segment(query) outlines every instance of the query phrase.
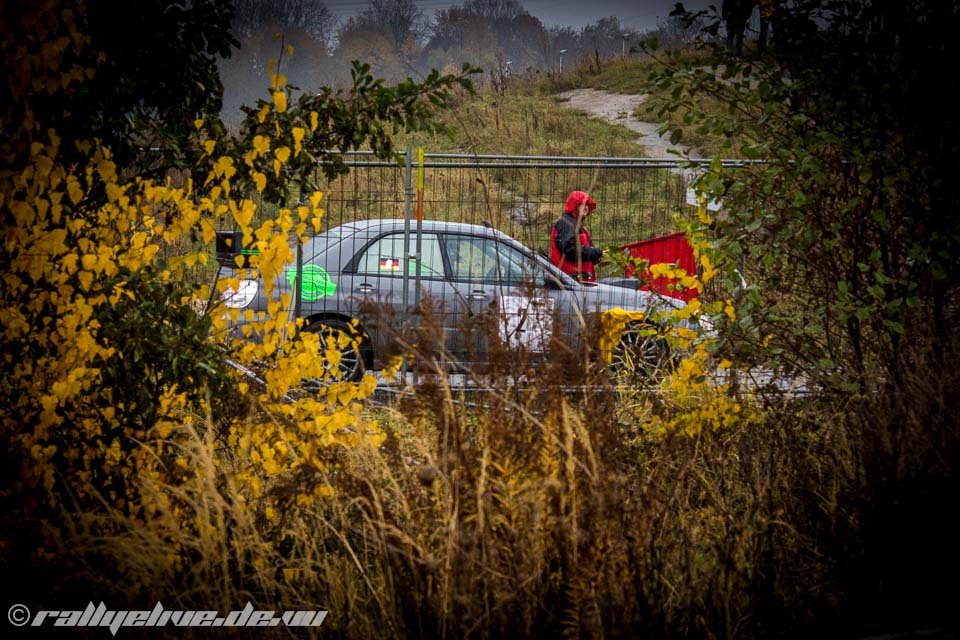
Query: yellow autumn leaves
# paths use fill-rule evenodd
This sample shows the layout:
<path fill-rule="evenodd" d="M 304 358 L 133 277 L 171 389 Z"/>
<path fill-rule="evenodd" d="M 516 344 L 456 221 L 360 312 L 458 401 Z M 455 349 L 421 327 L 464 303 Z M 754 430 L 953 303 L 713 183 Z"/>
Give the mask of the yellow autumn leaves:
<path fill-rule="evenodd" d="M 52 129 L 31 144 L 29 161 L 19 170 L 0 177 L 0 205 L 11 222 L 4 228 L 6 266 L 0 280 L 4 303 L 0 309 L 0 328 L 5 344 L 19 345 L 32 357 L 5 355 L 3 393 L 10 400 L 2 415 L 3 428 L 29 457 L 22 468 L 25 485 L 44 488 L 56 502 L 55 482 L 69 482 L 77 499 L 105 499 L 124 509 L 135 503 L 146 512 L 164 507 L 134 493 L 142 480 L 171 482 L 192 472 L 188 464 L 165 465 L 166 455 L 176 450 L 185 430 L 200 426 L 190 399 L 170 380 L 156 387 L 157 422 L 131 425 L 117 418 L 131 407 L 119 405 L 117 390 L 104 385 L 104 368 L 118 353 L 107 345 L 112 311 L 138 302 L 134 280 L 150 279 L 163 283 L 183 282 L 200 274 L 212 281 L 212 251 L 217 229 L 241 229 L 245 245 L 255 250 L 247 276 L 260 277 L 268 294 L 294 256 L 289 240 L 291 232 L 303 239 L 322 228 L 322 192 L 305 193 L 301 204 L 260 220 L 258 205 L 235 186 L 244 171 L 259 193 L 283 174 L 283 166 L 303 151 L 307 130 L 296 126 L 285 138 L 291 146 L 273 144 L 277 137 L 257 135 L 238 163 L 231 155 L 215 156 L 221 144 L 205 137 L 204 122 L 194 122 L 202 155 L 210 159 L 209 173 L 180 182 L 122 178 L 109 150 L 88 142 L 75 145 L 88 153 L 87 163 L 66 167 L 59 158 L 60 139 Z M 288 318 L 289 296 L 272 306 L 268 317 L 253 318 L 247 332 L 259 335 L 260 342 L 235 338 L 217 296 L 238 279 L 222 279 L 212 297 L 208 286 L 197 286 L 193 299 L 169 300 L 169 304 L 195 303 L 198 310 L 213 300 L 210 338 L 240 364 L 260 370 L 265 386 L 237 374 L 237 392 L 248 398 L 251 411 L 230 419 L 233 450 L 216 454 L 246 461 L 232 480 L 249 498 L 261 496 L 262 489 L 308 469 L 317 479 L 297 497 L 303 505 L 331 494 L 324 480 L 330 448 L 380 444 L 384 434 L 360 414 L 361 403 L 375 391 L 375 380 L 371 376 L 358 383 L 335 380 L 338 349 L 321 349 L 314 334 L 292 341 L 298 326 Z M 298 393 L 306 379 L 323 382 L 317 395 Z M 267 158 L 273 172 L 250 171 L 258 158 Z M 282 113 L 286 108 L 285 98 L 275 96 L 272 108 Z M 105 476 L 114 477 L 109 488 L 98 484 Z M 120 443 L 141 442 L 132 451 Z"/>
<path fill-rule="evenodd" d="M 639 417 L 640 425 L 645 433 L 657 436 L 680 434 L 694 437 L 703 432 L 729 428 L 751 418 L 754 409 L 729 394 L 732 368 L 734 364 L 731 360 L 714 356 L 721 338 L 715 331 L 705 331 L 719 318 L 733 324 L 737 319 L 736 307 L 730 298 L 705 302 L 705 285 L 721 272 L 712 259 L 714 250 L 707 232 L 712 219 L 705 205 L 705 200 L 701 199 L 696 221 L 692 223 L 677 222 L 684 226 L 698 265 L 699 276 L 669 264 L 654 264 L 649 267 L 650 277 L 672 279 L 677 291 L 693 291 L 698 295 L 678 309 L 663 313 L 658 318 L 645 318 L 643 314 L 616 309 L 603 312 L 601 319 L 600 351 L 605 363 L 610 363 L 613 350 L 626 327 L 631 324 L 648 324 L 670 347 L 676 357 L 659 384 L 658 403 L 660 410 Z M 700 323 L 700 332 L 683 325 L 691 321 Z"/>
<path fill-rule="evenodd" d="M 261 370 L 263 385 L 243 381 L 240 388 L 255 400 L 258 410 L 249 416 L 241 429 L 231 430 L 235 453 L 250 463 L 235 480 L 253 496 L 268 500 L 261 492 L 268 486 L 292 474 L 309 471 L 317 475 L 317 485 L 298 494 L 298 502 L 305 505 L 330 492 L 322 478 L 327 471 L 328 449 L 340 446 L 378 445 L 384 436 L 377 426 L 361 417 L 361 402 L 375 391 L 376 380 L 370 375 L 358 383 L 339 381 L 335 377 L 341 353 L 352 339 L 344 336 L 336 348 L 321 349 L 317 334 L 303 333 L 293 340 L 302 326 L 291 318 L 292 297 L 285 295 L 269 304 L 266 314 L 257 318 L 250 311 L 231 310 L 231 314 L 218 313 L 214 320 L 214 335 L 231 336 L 230 325 L 244 318 L 243 337 L 228 339 L 226 345 L 238 363 Z M 268 298 L 296 255 L 289 241 L 291 233 L 306 242 L 309 232 L 319 232 L 323 220 L 322 192 L 303 193 L 302 204 L 294 208 L 279 207 L 274 215 L 257 221 L 258 209 L 251 199 L 229 197 L 229 190 L 221 183 L 220 200 L 207 204 L 206 209 L 230 215 L 230 221 L 243 235 L 243 246 L 251 249 L 245 260 L 249 268 L 238 270 L 236 278 L 224 279 L 218 285 L 219 292 L 239 285 L 239 278 L 256 277 Z M 301 152 L 307 130 L 294 126 L 289 136 L 256 134 L 242 158 L 258 192 L 264 192 L 270 180 L 283 180 L 283 167 Z M 260 110 L 261 121 L 286 110 L 286 98 L 281 90 L 274 91 L 273 103 Z M 227 161 L 216 159 L 206 184 L 232 178 Z M 256 170 L 260 159 L 269 161 L 272 175 Z M 293 139 L 293 149 L 285 145 L 274 145 L 277 139 Z M 319 392 L 313 394 L 302 393 L 306 382 Z M 245 339 L 255 334 L 257 341 Z"/>

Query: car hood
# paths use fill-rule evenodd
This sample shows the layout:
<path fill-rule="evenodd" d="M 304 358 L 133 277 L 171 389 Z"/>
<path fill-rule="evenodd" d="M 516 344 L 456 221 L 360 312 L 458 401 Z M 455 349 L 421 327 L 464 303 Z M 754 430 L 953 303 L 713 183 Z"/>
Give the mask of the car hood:
<path fill-rule="evenodd" d="M 664 310 L 668 311 L 685 307 L 686 303 L 681 300 L 661 295 L 653 292 L 609 285 L 604 283 L 596 283 L 595 285 L 582 287 L 580 292 L 588 308 L 597 308 L 601 311 L 616 308 L 621 308 L 629 311 L 638 310 L 644 311 L 653 310 Z"/>

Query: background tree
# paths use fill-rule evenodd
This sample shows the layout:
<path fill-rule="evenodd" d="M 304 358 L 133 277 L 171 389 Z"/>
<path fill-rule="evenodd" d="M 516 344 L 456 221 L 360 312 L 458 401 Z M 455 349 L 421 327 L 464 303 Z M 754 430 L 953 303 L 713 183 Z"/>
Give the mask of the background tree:
<path fill-rule="evenodd" d="M 580 58 L 582 49 L 582 43 L 580 37 L 580 31 L 569 26 L 557 27 L 550 27 L 548 34 L 547 51 L 548 49 L 546 68 L 553 71 L 557 71 L 559 66 L 560 49 L 566 49 L 565 55 L 567 61 L 575 61 Z"/>
<path fill-rule="evenodd" d="M 622 55 L 624 48 L 625 39 L 623 34 L 628 33 L 627 29 L 616 16 L 609 16 L 600 19 L 595 23 L 584 27 L 580 35 L 581 43 L 581 50 L 585 49 L 587 54 L 591 56 L 598 66 L 601 59 Z"/>
<path fill-rule="evenodd" d="M 702 17 L 695 17 L 690 20 L 686 20 L 681 16 L 670 16 L 658 22 L 656 28 L 643 34 L 644 39 L 654 39 L 658 47 L 666 49 L 680 49 L 693 47 L 698 40 L 704 36 L 703 30 L 706 25 Z"/>
<path fill-rule="evenodd" d="M 461 6 L 438 12 L 432 30 L 430 39 L 425 47 L 426 53 L 441 51 L 456 51 L 459 56 L 465 51 L 475 51 L 481 56 L 471 60 L 491 72 L 499 73 L 498 54 L 503 61 L 510 60 L 512 70 L 520 72 L 529 69 L 540 68 L 544 65 L 547 46 L 547 33 L 539 19 L 529 14 L 517 0 L 470 0 Z"/>
<path fill-rule="evenodd" d="M 232 17 L 231 5 L 215 0 L 199 0 L 187 4 L 174 0 L 150 0 L 134 3 L 106 0 L 74 6 L 79 28 L 90 40 L 90 47 L 103 54 L 95 63 L 96 74 L 82 83 L 75 81 L 61 93 L 52 85 L 46 93 L 31 92 L 20 86 L 0 88 L 0 102 L 10 107 L 12 118 L 30 119 L 56 129 L 65 139 L 96 138 L 111 148 L 116 160 L 134 173 L 160 175 L 169 167 L 190 165 L 197 155 L 190 140 L 195 131 L 193 121 L 198 117 L 217 117 L 221 108 L 222 87 L 216 64 L 217 56 L 227 57 L 237 42 L 229 30 Z M 13 1 L 0 5 L 0 31 L 10 37 L 20 29 L 33 29 L 36 15 L 25 2 Z M 3 163 L 22 163 L 29 148 L 20 146 L 15 156 L 4 158 Z M 76 149 L 65 144 L 62 154 L 77 155 Z M 7 59 L 4 65 L 13 65 L 18 57 Z"/>
<path fill-rule="evenodd" d="M 503 24 L 516 19 L 526 12 L 519 0 L 467 0 L 462 7 L 467 10 L 495 24 Z"/>
<path fill-rule="evenodd" d="M 470 70 L 387 86 L 357 64 L 351 90 L 295 94 L 280 73 L 272 73 L 269 99 L 259 101 L 236 134 L 228 133 L 209 109 L 220 101 L 216 85 L 200 96 L 196 86 L 179 82 L 162 98 L 130 59 L 111 64 L 83 29 L 103 34 L 116 27 L 116 16 L 85 12 L 81 2 L 57 0 L 45 3 L 0 4 L 0 62 L 7 108 L 0 113 L 0 217 L 2 224 L 0 291 L 0 444 L 0 551 L 9 589 L 43 598 L 76 585 L 60 578 L 84 572 L 74 598 L 96 585 L 121 600 L 148 593 L 151 576 L 186 565 L 184 550 L 167 547 L 145 570 L 132 577 L 115 536 L 139 527 L 177 501 L 176 530 L 190 530 L 196 512 L 180 491 L 195 475 L 183 456 L 187 443 L 206 448 L 198 458 L 212 460 L 226 446 L 245 447 L 229 433 L 253 434 L 253 403 L 265 410 L 271 398 L 284 398 L 287 389 L 262 392 L 231 374 L 228 358 L 242 359 L 245 346 L 230 343 L 220 308 L 200 315 L 197 308 L 216 303 L 223 291 L 197 284 L 209 264 L 217 229 L 235 225 L 259 251 L 253 261 L 268 283 L 292 260 L 288 230 L 304 238 L 308 222 L 319 231 L 322 213 L 314 176 L 325 151 L 370 146 L 379 157 L 392 157 L 392 130 L 433 130 L 432 115 L 449 104 L 454 88 L 470 89 Z M 184 60 L 183 38 L 202 51 L 219 37 L 233 41 L 223 26 L 171 3 L 156 26 L 169 40 L 139 35 L 160 62 Z M 193 180 L 181 185 L 149 178 L 161 164 L 137 145 L 184 136 L 183 159 L 194 155 Z M 288 380 L 323 377 L 318 344 L 305 337 L 277 349 L 267 346 L 255 358 L 277 375 L 287 354 L 300 350 L 313 374 L 292 370 Z M 139 105 L 130 118 L 150 116 L 152 138 L 126 128 L 104 131 L 108 116 L 115 116 L 113 102 Z M 298 425 L 343 409 L 302 398 L 295 406 L 303 408 Z M 209 475 L 208 497 L 225 497 L 225 467 Z M 276 205 L 276 216 L 257 226 L 254 214 L 263 199 Z M 113 550 L 81 557 L 75 536 Z M 309 190 L 308 203 L 291 212 L 286 203 Z M 347 170 L 335 161 L 324 166 L 331 179 Z M 221 521 L 217 539 L 228 539 L 233 525 Z M 196 54 L 207 72 L 215 74 L 212 57 Z M 274 441 L 273 425 L 256 437 Z M 132 46 L 132 36 L 119 35 L 120 44 Z M 97 79 L 102 67 L 113 84 Z M 303 444 L 315 453 L 319 438 Z M 276 473 L 280 467 L 270 464 L 260 471 Z M 376 385 L 372 379 L 352 396 Z M 94 119 L 91 105 L 104 109 Z"/>
<path fill-rule="evenodd" d="M 339 76 L 342 82 L 351 77 L 352 61 L 357 60 L 369 65 L 374 75 L 397 82 L 406 77 L 426 73 L 427 69 L 417 68 L 415 63 L 420 53 L 420 39 L 425 30 L 422 13 L 412 0 L 373 0 L 357 17 L 348 19 L 338 33 L 338 46 L 334 54 L 338 62 Z"/>
<path fill-rule="evenodd" d="M 393 36 L 386 27 L 360 15 L 360 17 L 351 18 L 339 29 L 337 38 L 338 42 L 334 54 L 337 82 L 342 86 L 350 82 L 352 61 L 360 61 L 369 65 L 372 73 L 377 77 L 391 80 L 408 76 L 413 73 L 402 53 L 397 50 Z"/>
<path fill-rule="evenodd" d="M 491 24 L 486 18 L 464 7 L 454 7 L 437 12 L 430 27 L 430 35 L 422 54 L 422 66 L 462 65 L 467 62 L 487 69 L 494 63 L 495 54 L 490 45 L 496 37 Z"/>
<path fill-rule="evenodd" d="M 839 580 L 857 597 L 845 605 L 849 616 L 875 624 L 914 625 L 942 619 L 957 596 L 939 589 L 926 573 L 955 574 L 960 560 L 949 539 L 957 530 L 942 517 L 943 501 L 956 492 L 955 390 L 938 383 L 960 353 L 955 326 L 960 319 L 960 196 L 956 178 L 960 153 L 960 125 L 954 109 L 943 97 L 960 89 L 956 74 L 942 74 L 942 62 L 960 57 L 960 8 L 954 3 L 847 1 L 781 3 L 771 18 L 777 41 L 758 61 L 744 61 L 721 45 L 709 44 L 709 64 L 684 65 L 679 56 L 665 59 L 667 69 L 655 77 L 661 90 L 674 93 L 674 104 L 699 131 L 738 139 L 748 157 L 765 161 L 746 170 L 720 170 L 717 164 L 700 185 L 711 196 L 724 198 L 723 213 L 707 221 L 716 246 L 727 252 L 730 290 L 739 292 L 735 321 L 730 323 L 726 354 L 743 368 L 761 361 L 766 367 L 797 371 L 816 394 L 804 408 L 843 407 L 817 418 L 820 432 L 838 431 L 856 439 L 857 472 L 863 487 L 837 499 L 870 524 L 853 554 L 836 558 Z M 715 15 L 707 33 L 711 40 L 720 28 Z"/>
<path fill-rule="evenodd" d="M 229 58 L 219 60 L 219 67 L 224 86 L 223 112 L 225 120 L 236 125 L 242 117 L 241 105 L 254 103 L 270 85 L 268 61 L 283 59 L 282 69 L 291 84 L 305 91 L 312 91 L 335 80 L 331 68 L 331 44 L 335 36 L 334 18 L 324 2 L 316 0 L 237 0 L 232 29 L 239 42 L 239 49 Z M 297 54 L 291 58 L 284 58 L 284 48 L 291 45 Z"/>
<path fill-rule="evenodd" d="M 366 21 L 389 34 L 392 40 L 394 50 L 399 53 L 404 52 L 409 53 L 409 47 L 414 46 L 423 34 L 423 14 L 417 7 L 414 0 L 370 0 L 370 4 L 361 14 L 361 19 Z"/>
<path fill-rule="evenodd" d="M 543 55 L 546 49 L 547 37 L 545 28 L 539 19 L 524 10 L 512 20 L 503 22 L 494 22 L 494 28 L 498 35 L 498 40 L 504 55 L 513 62 L 513 67 L 519 71 L 524 71 L 542 67 L 546 62 Z"/>
<path fill-rule="evenodd" d="M 332 27 L 334 19 L 326 4 L 321 0 L 235 0 L 235 12 L 232 28 L 234 35 L 242 41 L 251 37 L 266 26 L 285 28 L 295 28 L 301 30 L 320 43 L 328 45 L 333 36 Z"/>

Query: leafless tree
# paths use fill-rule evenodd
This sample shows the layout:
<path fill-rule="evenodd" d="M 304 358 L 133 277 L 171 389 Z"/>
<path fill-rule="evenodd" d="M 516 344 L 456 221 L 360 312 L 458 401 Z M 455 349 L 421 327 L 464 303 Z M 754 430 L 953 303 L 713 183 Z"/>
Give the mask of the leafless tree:
<path fill-rule="evenodd" d="M 515 19 L 526 12 L 518 0 L 468 0 L 464 5 L 465 9 L 496 23 L 500 23 L 510 21 Z"/>
<path fill-rule="evenodd" d="M 370 4 L 361 14 L 360 19 L 389 33 L 393 41 L 395 49 L 399 50 L 411 40 L 419 40 L 425 30 L 423 24 L 423 15 L 421 11 L 413 0 L 370 0 Z"/>
<path fill-rule="evenodd" d="M 325 3 L 320 0 L 235 0 L 234 33 L 240 40 L 249 39 L 264 28 L 293 28 L 301 30 L 316 40 L 328 46 L 333 30 L 334 18 Z"/>
<path fill-rule="evenodd" d="M 274 61 L 293 86 L 309 91 L 332 81 L 329 62 L 330 46 L 334 30 L 334 18 L 324 3 L 319 0 L 235 0 L 235 12 L 232 26 L 233 32 L 240 42 L 240 49 L 228 59 L 219 61 L 220 76 L 224 86 L 223 117 L 231 125 L 241 118 L 240 105 L 248 105 L 265 96 L 270 80 L 267 73 L 270 60 Z M 285 55 L 286 44 L 294 49 L 293 59 Z"/>
<path fill-rule="evenodd" d="M 697 19 L 689 22 L 678 16 L 673 16 L 659 22 L 656 28 L 644 35 L 654 38 L 657 42 L 658 46 L 664 49 L 681 49 L 691 45 L 699 38 L 706 37 L 703 31 L 704 23 L 703 19 Z"/>

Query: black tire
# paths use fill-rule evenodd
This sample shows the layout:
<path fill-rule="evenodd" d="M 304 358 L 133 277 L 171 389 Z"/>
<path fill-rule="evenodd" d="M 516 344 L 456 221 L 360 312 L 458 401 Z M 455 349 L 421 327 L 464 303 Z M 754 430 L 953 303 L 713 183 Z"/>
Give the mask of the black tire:
<path fill-rule="evenodd" d="M 331 319 L 325 319 L 314 322 L 303 329 L 308 332 L 319 334 L 322 350 L 326 348 L 328 340 L 337 340 L 342 333 L 350 339 L 349 344 L 341 352 L 341 357 L 338 367 L 338 375 L 336 380 L 332 379 L 324 381 L 327 383 L 339 380 L 348 381 L 359 381 L 363 376 L 366 369 L 363 350 L 365 345 L 364 335 L 357 328 L 341 320 Z M 315 380 L 313 384 L 319 384 Z"/>
<path fill-rule="evenodd" d="M 657 326 L 644 323 L 630 323 L 624 328 L 617 346 L 613 349 L 610 368 L 615 377 L 622 380 L 633 380 L 649 383 L 657 383 L 672 370 L 673 360 L 669 345 Z"/>

